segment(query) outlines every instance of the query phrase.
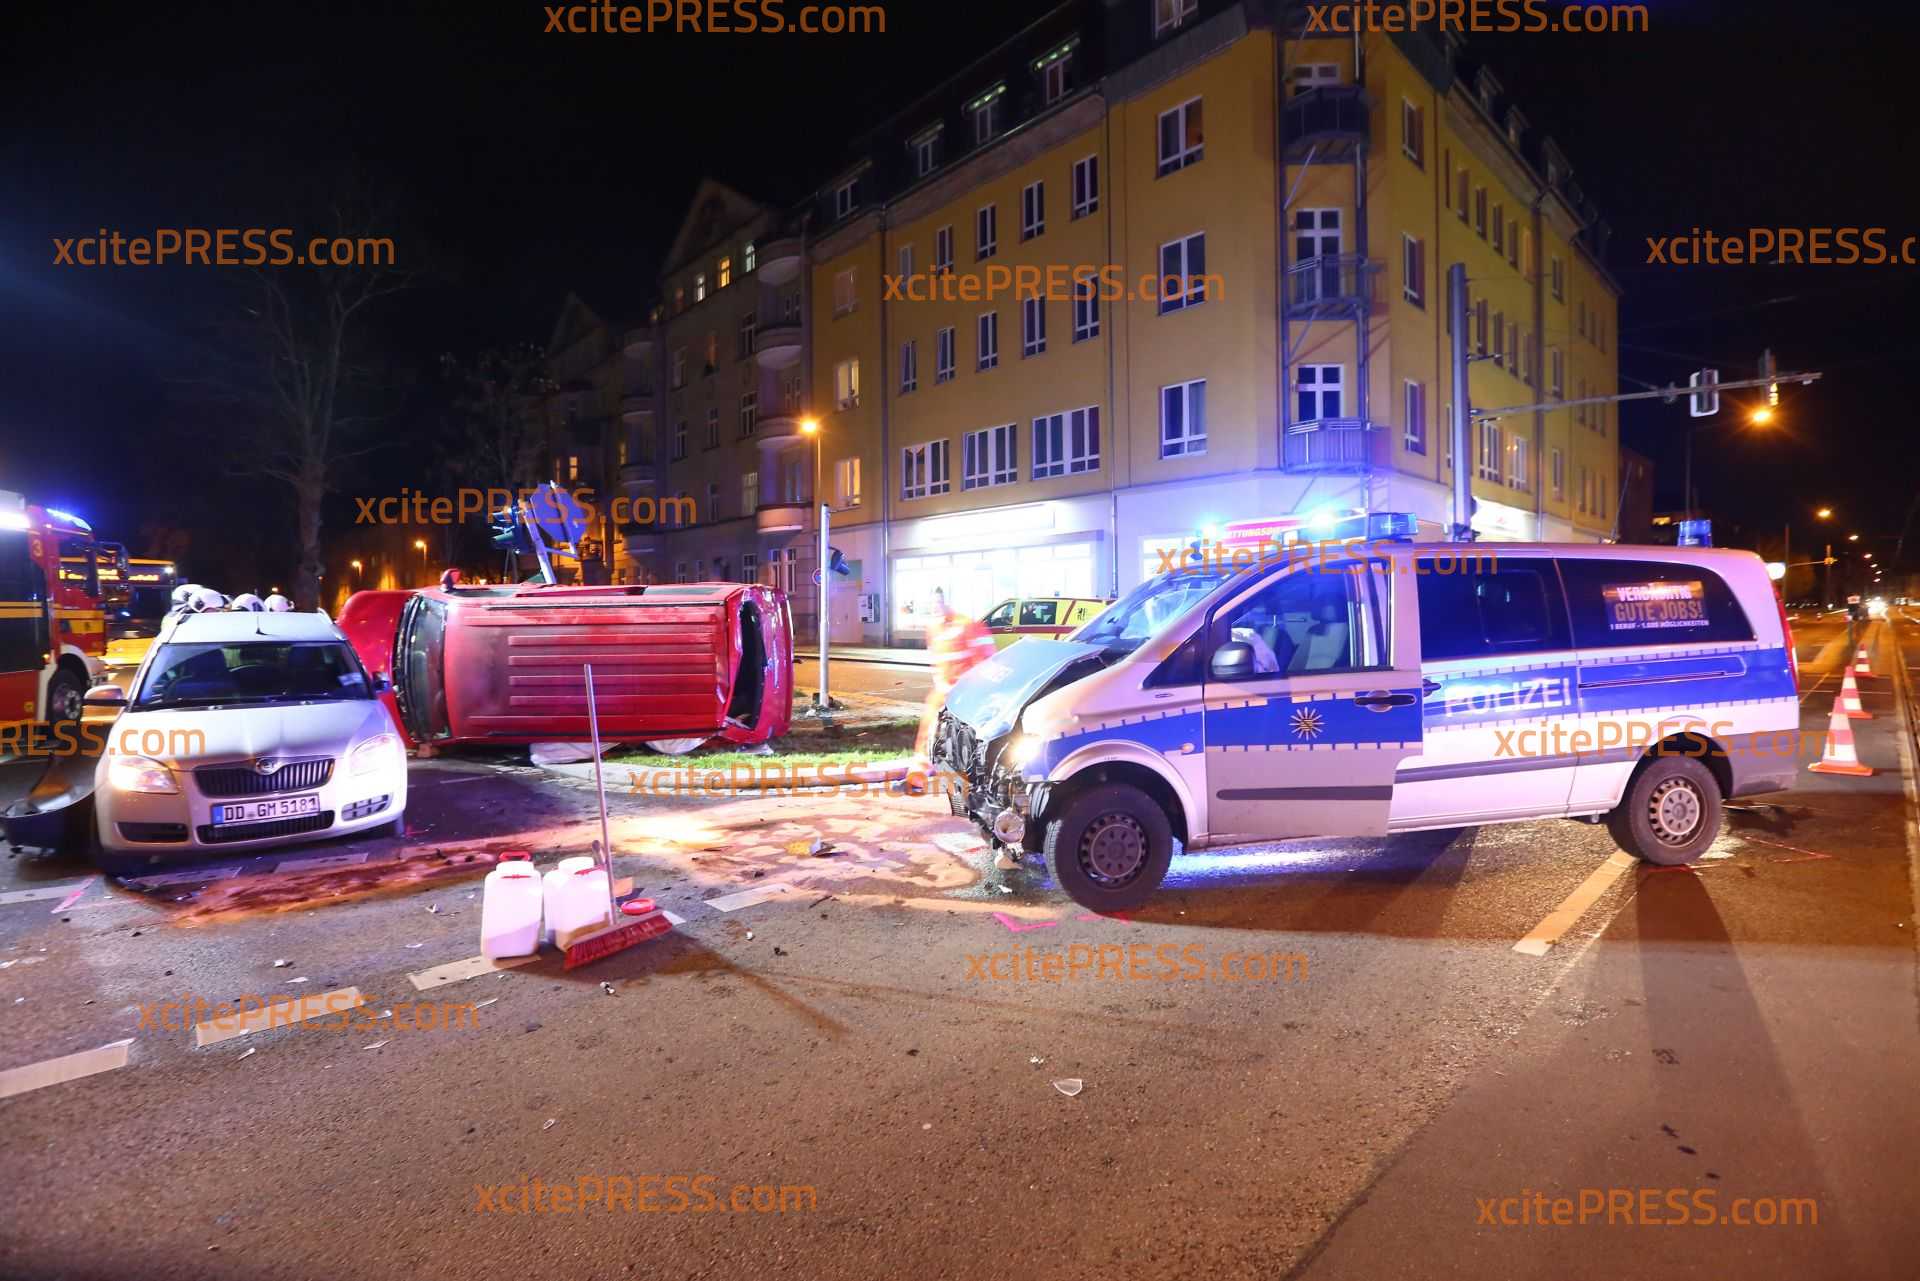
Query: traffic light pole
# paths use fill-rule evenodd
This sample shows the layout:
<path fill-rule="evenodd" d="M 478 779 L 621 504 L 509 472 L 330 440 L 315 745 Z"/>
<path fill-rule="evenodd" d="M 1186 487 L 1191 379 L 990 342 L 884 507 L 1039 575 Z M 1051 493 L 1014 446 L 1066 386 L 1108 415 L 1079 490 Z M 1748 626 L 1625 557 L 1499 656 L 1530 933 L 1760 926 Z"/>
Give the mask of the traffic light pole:
<path fill-rule="evenodd" d="M 823 715 L 833 707 L 829 691 L 829 638 L 830 634 L 829 609 L 830 574 L 829 562 L 830 506 L 824 502 L 818 502 L 819 517 L 818 568 L 816 572 L 819 582 L 817 628 L 818 638 L 819 688 L 816 698 L 816 708 Z"/>
<path fill-rule="evenodd" d="M 1454 537 L 1457 541 L 1472 541 L 1471 516 L 1472 512 L 1470 446 L 1470 427 L 1472 415 L 1469 399 L 1467 328 L 1467 281 L 1465 264 L 1456 262 L 1449 267 L 1449 311 L 1451 330 L 1452 415 L 1449 428 L 1453 442 L 1453 489 Z"/>

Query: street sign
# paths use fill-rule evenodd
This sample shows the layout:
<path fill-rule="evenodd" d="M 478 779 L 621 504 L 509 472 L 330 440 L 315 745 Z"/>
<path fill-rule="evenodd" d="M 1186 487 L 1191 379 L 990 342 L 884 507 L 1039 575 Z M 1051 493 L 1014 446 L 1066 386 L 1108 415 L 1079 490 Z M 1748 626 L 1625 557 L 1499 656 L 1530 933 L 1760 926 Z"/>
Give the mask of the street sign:
<path fill-rule="evenodd" d="M 1689 385 L 1692 389 L 1689 412 L 1692 417 L 1705 417 L 1717 414 L 1719 407 L 1719 395 L 1717 388 L 1720 372 L 1716 369 L 1703 369 L 1690 374 Z"/>

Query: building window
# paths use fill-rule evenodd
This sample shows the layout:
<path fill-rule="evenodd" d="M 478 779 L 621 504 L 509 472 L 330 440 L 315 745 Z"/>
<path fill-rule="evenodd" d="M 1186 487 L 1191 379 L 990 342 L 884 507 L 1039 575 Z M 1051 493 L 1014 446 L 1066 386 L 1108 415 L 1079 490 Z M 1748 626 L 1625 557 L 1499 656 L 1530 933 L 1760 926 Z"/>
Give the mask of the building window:
<path fill-rule="evenodd" d="M 1029 240 L 1043 234 L 1045 227 L 1044 194 L 1044 181 L 1035 181 L 1022 189 L 1022 241 Z"/>
<path fill-rule="evenodd" d="M 856 269 L 848 268 L 836 273 L 834 280 L 834 315 L 837 317 L 848 314 L 857 309 L 857 278 Z"/>
<path fill-rule="evenodd" d="M 836 220 L 848 217 L 855 206 L 857 179 L 846 182 L 834 189 L 834 206 Z"/>
<path fill-rule="evenodd" d="M 798 412 L 802 403 L 803 376 L 799 372 L 782 378 L 782 404 L 784 411 L 790 414 Z"/>
<path fill-rule="evenodd" d="M 1564 399 L 1564 366 L 1563 353 L 1559 347 L 1549 348 L 1549 392 L 1556 399 Z"/>
<path fill-rule="evenodd" d="M 717 289 L 723 289 L 728 288 L 732 281 L 732 263 L 730 258 L 723 257 L 719 260 L 717 268 Z"/>
<path fill-rule="evenodd" d="M 580 460 L 578 455 L 570 455 L 566 457 L 564 471 L 568 480 L 578 480 L 580 475 Z"/>
<path fill-rule="evenodd" d="M 1424 309 L 1424 240 L 1403 233 L 1403 296 L 1406 301 Z"/>
<path fill-rule="evenodd" d="M 1492 208 L 1491 227 L 1491 245 L 1497 255 L 1505 251 L 1505 231 L 1506 223 L 1503 204 L 1495 203 Z"/>
<path fill-rule="evenodd" d="M 999 132 L 1001 100 L 1005 92 L 1005 85 L 996 88 L 967 106 L 967 110 L 971 118 L 974 145 L 979 146 L 988 142 Z"/>
<path fill-rule="evenodd" d="M 1516 432 L 1508 441 L 1508 468 L 1507 483 L 1512 487 L 1523 492 L 1530 492 L 1531 484 L 1530 461 L 1530 441 Z"/>
<path fill-rule="evenodd" d="M 1509 322 L 1507 327 L 1508 333 L 1508 369 L 1519 377 L 1525 379 L 1524 356 L 1520 343 L 1518 327 L 1516 322 Z"/>
<path fill-rule="evenodd" d="M 1476 233 L 1484 240 L 1487 235 L 1488 196 L 1485 187 L 1475 187 L 1473 194 L 1473 226 Z"/>
<path fill-rule="evenodd" d="M 741 507 L 743 515 L 750 515 L 757 511 L 759 499 L 759 472 L 745 472 L 741 478 Z"/>
<path fill-rule="evenodd" d="M 956 372 L 956 330 L 950 326 L 937 331 L 936 342 L 936 384 L 947 383 L 954 379 Z"/>
<path fill-rule="evenodd" d="M 1461 223 L 1467 223 L 1470 216 L 1470 202 L 1469 197 L 1470 175 L 1464 167 L 1457 171 L 1456 186 L 1455 210 Z"/>
<path fill-rule="evenodd" d="M 683 419 L 676 422 L 674 429 L 673 448 L 673 459 L 677 461 L 685 459 L 688 455 L 688 423 Z"/>
<path fill-rule="evenodd" d="M 686 386 L 687 353 L 684 347 L 675 348 L 671 363 L 670 384 L 673 389 L 680 389 Z"/>
<path fill-rule="evenodd" d="M 1032 476 L 1036 479 L 1098 470 L 1100 457 L 1099 424 L 1099 407 L 1088 407 L 1037 418 L 1033 422 L 1033 459 Z"/>
<path fill-rule="evenodd" d="M 1520 261 L 1520 234 L 1517 221 L 1509 220 L 1507 224 L 1507 237 L 1506 250 L 1510 266 L 1518 268 Z"/>
<path fill-rule="evenodd" d="M 1418 167 L 1424 169 L 1424 110 L 1410 100 L 1402 99 L 1402 153 Z"/>
<path fill-rule="evenodd" d="M 977 346 L 978 350 L 977 369 L 982 371 L 998 367 L 998 335 L 997 312 L 988 312 L 979 316 L 977 322 Z"/>
<path fill-rule="evenodd" d="M 1565 500 L 1565 479 L 1564 458 L 1562 450 L 1556 447 L 1550 451 L 1550 469 L 1552 496 L 1555 500 Z"/>
<path fill-rule="evenodd" d="M 963 438 L 963 491 L 1014 482 L 1018 474 L 1015 424 L 1008 424 L 965 434 Z"/>
<path fill-rule="evenodd" d="M 707 278 L 705 273 L 695 273 L 693 287 L 694 300 L 697 304 L 706 298 L 707 290 Z"/>
<path fill-rule="evenodd" d="M 1407 379 L 1404 383 L 1404 409 L 1403 444 L 1407 452 L 1423 455 L 1427 452 L 1426 384 Z"/>
<path fill-rule="evenodd" d="M 718 483 L 709 481 L 706 486 L 706 512 L 708 521 L 721 519 L 720 504 L 720 487 Z"/>
<path fill-rule="evenodd" d="M 950 492 L 949 473 L 948 442 L 943 439 L 922 445 L 903 448 L 902 454 L 902 499 L 915 499 Z"/>
<path fill-rule="evenodd" d="M 703 376 L 710 378 L 717 373 L 719 345 L 717 333 L 713 331 L 709 331 L 706 336 L 704 346 Z"/>
<path fill-rule="evenodd" d="M 1164 176 L 1199 162 L 1203 157 L 1203 128 L 1202 99 L 1196 98 L 1158 116 L 1158 153 L 1157 176 Z"/>
<path fill-rule="evenodd" d="M 755 270 L 757 261 L 756 252 L 756 246 L 754 242 L 750 241 L 744 245 L 742 256 L 742 267 L 743 273 L 751 273 Z"/>
<path fill-rule="evenodd" d="M 708 408 L 706 416 L 704 447 L 712 450 L 720 445 L 720 434 L 719 425 L 720 417 L 718 408 Z"/>
<path fill-rule="evenodd" d="M 1095 212 L 1099 206 L 1099 164 L 1097 156 L 1089 156 L 1075 162 L 1072 171 L 1072 219 L 1077 219 Z"/>
<path fill-rule="evenodd" d="M 1077 343 L 1097 337 L 1100 331 L 1100 321 L 1098 287 L 1098 279 L 1092 272 L 1083 272 L 1076 281 L 1073 302 L 1073 341 Z"/>
<path fill-rule="evenodd" d="M 1550 256 L 1550 291 L 1555 301 L 1564 301 L 1565 276 L 1563 260 L 1557 256 Z"/>
<path fill-rule="evenodd" d="M 856 507 L 860 504 L 862 495 L 861 476 L 861 461 L 858 456 L 838 459 L 835 464 L 835 507 L 841 509 Z"/>
<path fill-rule="evenodd" d="M 1337 256 L 1341 249 L 1341 210 L 1335 208 L 1313 209 L 1296 210 L 1293 221 L 1295 262 L 1306 262 L 1316 258 Z"/>
<path fill-rule="evenodd" d="M 1592 493 L 1591 476 L 1586 466 L 1582 465 L 1576 468 L 1578 483 L 1577 511 L 1583 514 L 1589 513 Z"/>
<path fill-rule="evenodd" d="M 1051 105 L 1066 95 L 1072 87 L 1072 55 L 1069 51 L 1057 54 L 1040 69 L 1043 105 Z"/>
<path fill-rule="evenodd" d="M 1340 70 L 1338 64 L 1330 63 L 1298 64 L 1291 73 L 1292 93 L 1297 96 L 1310 90 L 1340 84 Z"/>
<path fill-rule="evenodd" d="M 1499 483 L 1502 479 L 1502 451 L 1501 430 L 1494 422 L 1482 420 L 1478 429 L 1476 456 L 1476 473 L 1480 478 Z"/>
<path fill-rule="evenodd" d="M 739 429 L 742 436 L 752 435 L 757 427 L 758 396 L 756 391 L 750 391 L 741 395 L 739 405 Z"/>
<path fill-rule="evenodd" d="M 1154 10 L 1154 30 L 1157 37 L 1179 28 L 1193 18 L 1197 12 L 1198 0 L 1153 0 Z"/>
<path fill-rule="evenodd" d="M 951 273 L 953 269 L 954 257 L 953 245 L 954 241 L 952 225 L 946 225 L 936 230 L 934 258 L 932 269 L 933 274 Z"/>
<path fill-rule="evenodd" d="M 1491 323 L 1491 360 L 1496 367 L 1504 367 L 1506 363 L 1505 352 L 1505 334 L 1506 326 L 1503 312 L 1493 312 Z"/>
<path fill-rule="evenodd" d="M 911 143 L 915 177 L 926 177 L 937 166 L 937 146 L 941 132 L 936 129 L 923 134 Z"/>
<path fill-rule="evenodd" d="M 629 461 L 629 448 L 628 441 L 623 437 L 616 442 L 616 466 L 625 467 Z"/>
<path fill-rule="evenodd" d="M 1583 426 L 1588 425 L 1588 406 L 1584 402 L 1587 395 L 1587 384 L 1584 378 L 1576 379 L 1574 415 L 1576 423 Z"/>
<path fill-rule="evenodd" d="M 736 359 L 745 360 L 752 356 L 757 332 L 757 315 L 750 312 L 740 320 L 737 331 L 736 346 Z"/>
<path fill-rule="evenodd" d="M 914 276 L 914 247 L 910 243 L 901 246 L 898 252 L 899 276 L 903 283 Z"/>
<path fill-rule="evenodd" d="M 1480 299 L 1473 302 L 1473 312 L 1475 327 L 1475 354 L 1484 357 L 1489 354 L 1488 336 L 1489 314 L 1489 305 L 1486 299 Z"/>
<path fill-rule="evenodd" d="M 684 561 L 677 561 L 675 565 L 675 583 L 684 584 L 689 582 L 689 574 L 688 563 Z"/>
<path fill-rule="evenodd" d="M 1023 336 L 1023 357 L 1033 357 L 1045 352 L 1047 343 L 1045 300 L 1039 296 L 1022 300 Z"/>
<path fill-rule="evenodd" d="M 902 344 L 900 359 L 901 363 L 900 390 L 903 394 L 917 390 L 917 340 L 910 340 Z"/>
<path fill-rule="evenodd" d="M 758 579 L 758 564 L 757 553 L 747 552 L 741 555 L 739 581 L 745 584 L 755 584 Z"/>
<path fill-rule="evenodd" d="M 858 358 L 852 358 L 838 363 L 835 368 L 835 401 L 837 410 L 846 410 L 857 407 L 860 401 L 860 374 Z"/>
<path fill-rule="evenodd" d="M 1165 386 L 1161 388 L 1161 457 L 1166 458 L 1206 453 L 1205 379 Z"/>
<path fill-rule="evenodd" d="M 1163 314 L 1199 305 L 1207 300 L 1205 278 L 1205 235 L 1201 233 L 1163 244 L 1160 249 L 1161 278 L 1158 311 Z"/>
<path fill-rule="evenodd" d="M 977 210 L 976 217 L 976 260 L 983 260 L 991 257 L 997 252 L 997 206 L 989 204 Z"/>
<path fill-rule="evenodd" d="M 783 323 L 799 323 L 801 302 L 801 291 L 796 288 L 781 297 L 781 316 Z"/>
<path fill-rule="evenodd" d="M 1343 414 L 1344 366 L 1335 364 L 1318 365 L 1308 364 L 1297 367 L 1296 375 L 1296 420 L 1302 423 L 1342 418 Z"/>

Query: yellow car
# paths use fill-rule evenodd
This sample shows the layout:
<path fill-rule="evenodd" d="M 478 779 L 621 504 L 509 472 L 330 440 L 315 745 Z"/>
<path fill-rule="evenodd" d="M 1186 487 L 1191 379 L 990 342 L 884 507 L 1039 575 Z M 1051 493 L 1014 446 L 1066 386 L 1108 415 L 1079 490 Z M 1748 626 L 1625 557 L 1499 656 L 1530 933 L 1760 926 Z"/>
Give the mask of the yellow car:
<path fill-rule="evenodd" d="M 988 613 L 983 621 L 998 648 L 1002 649 L 1027 636 L 1064 637 L 1098 615 L 1111 601 L 1102 599 L 1045 597 L 1012 599 L 1003 602 Z"/>

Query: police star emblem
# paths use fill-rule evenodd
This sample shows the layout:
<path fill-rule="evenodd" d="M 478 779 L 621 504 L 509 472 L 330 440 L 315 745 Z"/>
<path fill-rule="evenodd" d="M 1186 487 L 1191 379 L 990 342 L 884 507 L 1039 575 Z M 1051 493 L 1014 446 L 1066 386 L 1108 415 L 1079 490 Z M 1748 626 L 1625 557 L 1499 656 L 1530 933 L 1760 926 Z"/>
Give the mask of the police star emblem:
<path fill-rule="evenodd" d="M 1295 710 L 1291 718 L 1291 727 L 1296 736 L 1310 740 L 1317 738 L 1323 727 L 1322 716 L 1316 711 L 1309 708 Z"/>

